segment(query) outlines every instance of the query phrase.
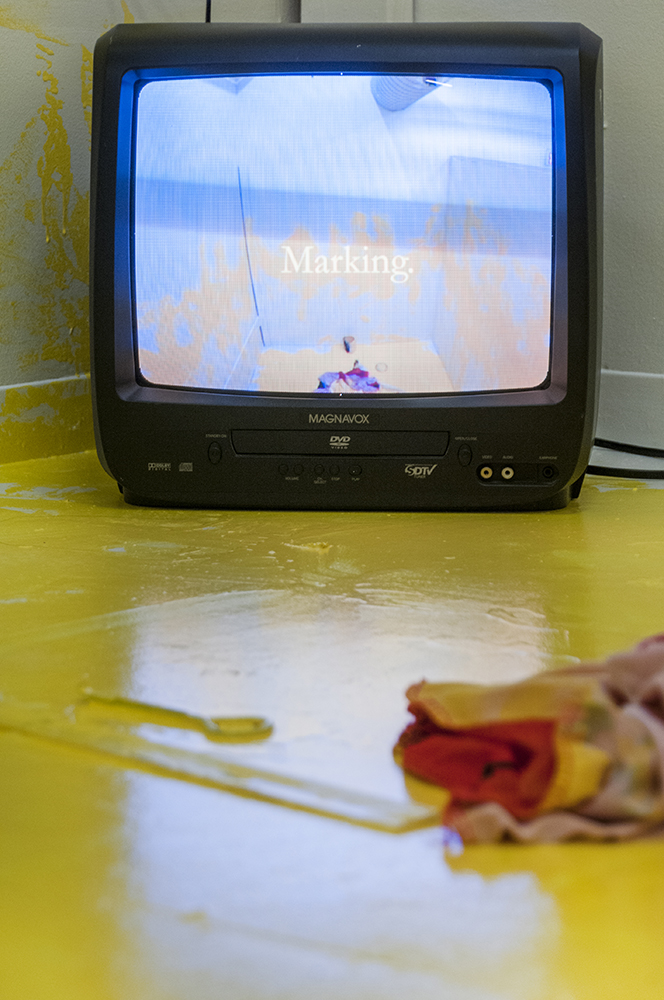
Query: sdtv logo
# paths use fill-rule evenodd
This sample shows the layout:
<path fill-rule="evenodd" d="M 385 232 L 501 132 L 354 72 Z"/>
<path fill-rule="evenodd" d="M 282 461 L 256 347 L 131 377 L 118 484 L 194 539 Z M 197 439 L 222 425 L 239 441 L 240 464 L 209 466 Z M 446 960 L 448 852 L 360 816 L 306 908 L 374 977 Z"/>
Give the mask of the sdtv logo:
<path fill-rule="evenodd" d="M 421 465 L 410 463 L 405 466 L 405 474 L 416 479 L 425 479 L 430 476 L 437 466 L 437 463 L 432 465 Z"/>

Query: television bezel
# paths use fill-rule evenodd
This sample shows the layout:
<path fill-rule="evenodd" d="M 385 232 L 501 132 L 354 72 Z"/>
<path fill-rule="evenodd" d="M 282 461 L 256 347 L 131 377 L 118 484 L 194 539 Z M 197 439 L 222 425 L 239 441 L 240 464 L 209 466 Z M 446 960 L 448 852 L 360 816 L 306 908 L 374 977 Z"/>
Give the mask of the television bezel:
<path fill-rule="evenodd" d="M 369 409 L 392 426 L 391 414 L 409 415 L 417 426 L 441 413 L 486 410 L 498 427 L 511 423 L 507 415 L 517 413 L 528 423 L 532 413 L 552 410 L 578 441 L 578 459 L 567 485 L 584 472 L 594 431 L 600 323 L 601 270 L 601 40 L 582 25 L 550 23 L 452 24 L 404 25 L 285 25 L 165 24 L 118 25 L 100 39 L 95 50 L 91 202 L 92 326 L 92 372 L 96 438 L 102 464 L 122 483 L 117 437 L 128 442 L 137 413 L 153 406 L 175 424 L 182 408 L 232 407 L 243 411 L 251 425 L 252 415 L 271 410 L 275 426 L 287 426 L 299 412 Z M 554 159 L 554 232 L 550 367 L 548 384 L 537 388 L 419 395 L 262 393 L 143 385 L 136 359 L 132 267 L 132 171 L 136 92 L 142 80 L 155 77 L 332 72 L 505 76 L 521 69 L 541 74 L 541 79 L 560 77 L 552 87 L 556 152 Z"/>

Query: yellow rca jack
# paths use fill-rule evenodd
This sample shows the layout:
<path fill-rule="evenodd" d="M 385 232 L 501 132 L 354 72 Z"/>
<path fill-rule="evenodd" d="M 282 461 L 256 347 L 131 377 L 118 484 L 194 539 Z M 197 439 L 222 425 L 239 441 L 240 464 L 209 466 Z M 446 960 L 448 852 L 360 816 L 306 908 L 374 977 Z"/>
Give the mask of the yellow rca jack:
<path fill-rule="evenodd" d="M 503 479 L 507 480 L 511 480 L 514 476 L 514 469 L 510 466 L 504 466 L 501 470 L 501 475 Z"/>
<path fill-rule="evenodd" d="M 487 480 L 491 479 L 493 475 L 493 468 L 487 465 L 480 467 L 479 474 L 482 479 Z"/>

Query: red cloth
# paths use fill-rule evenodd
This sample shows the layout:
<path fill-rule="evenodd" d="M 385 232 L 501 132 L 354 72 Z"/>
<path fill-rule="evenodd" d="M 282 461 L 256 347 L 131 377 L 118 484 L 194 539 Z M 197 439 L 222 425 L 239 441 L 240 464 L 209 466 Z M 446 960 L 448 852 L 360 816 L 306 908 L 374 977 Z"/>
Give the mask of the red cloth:
<path fill-rule="evenodd" d="M 405 770 L 417 777 L 445 788 L 452 794 L 452 803 L 460 805 L 492 801 L 500 804 L 519 820 L 531 819 L 548 790 L 554 775 L 556 764 L 555 739 L 556 722 L 552 720 L 540 719 L 494 723 L 454 730 L 441 728 L 424 715 L 417 713 L 416 721 L 406 728 L 399 742 Z"/>

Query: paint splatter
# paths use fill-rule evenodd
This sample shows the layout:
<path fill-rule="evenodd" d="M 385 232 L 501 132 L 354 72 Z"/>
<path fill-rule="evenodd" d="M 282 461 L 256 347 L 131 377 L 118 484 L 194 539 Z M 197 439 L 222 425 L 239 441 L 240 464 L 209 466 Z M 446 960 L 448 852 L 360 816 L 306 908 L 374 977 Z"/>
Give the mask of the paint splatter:
<path fill-rule="evenodd" d="M 86 47 L 82 45 L 81 80 L 81 99 L 84 116 L 88 130 L 89 135 L 91 135 L 92 125 L 92 85 L 93 63 L 93 54 Z"/>
<path fill-rule="evenodd" d="M 70 146 L 62 115 L 63 103 L 56 67 L 60 42 L 48 39 L 33 26 L 9 23 L 4 9 L 0 8 L 0 23 L 36 34 L 36 72 L 44 84 L 44 98 L 0 168 L 0 312 L 3 318 L 0 334 L 4 358 L 0 370 L 0 380 L 10 384 L 83 372 L 88 369 L 88 193 L 80 194 L 73 181 Z M 84 84 L 90 55 L 84 50 L 81 77 Z"/>
<path fill-rule="evenodd" d="M 37 38 L 60 45 L 67 45 L 64 41 L 44 34 L 40 28 L 36 24 L 26 21 L 14 13 L 10 7 L 4 5 L 0 7 L 0 27 L 24 32 L 34 34 Z"/>

